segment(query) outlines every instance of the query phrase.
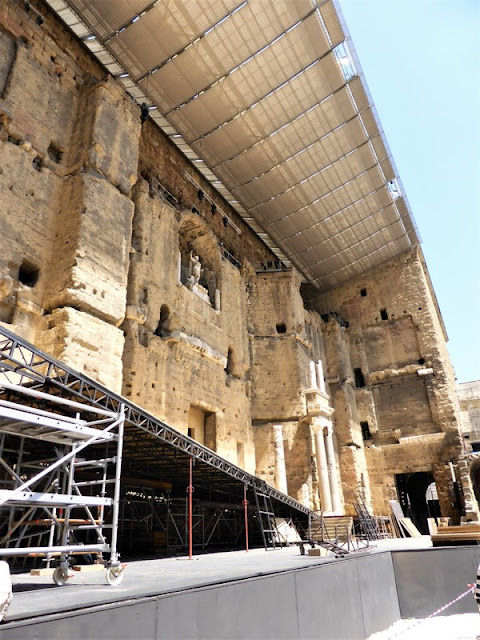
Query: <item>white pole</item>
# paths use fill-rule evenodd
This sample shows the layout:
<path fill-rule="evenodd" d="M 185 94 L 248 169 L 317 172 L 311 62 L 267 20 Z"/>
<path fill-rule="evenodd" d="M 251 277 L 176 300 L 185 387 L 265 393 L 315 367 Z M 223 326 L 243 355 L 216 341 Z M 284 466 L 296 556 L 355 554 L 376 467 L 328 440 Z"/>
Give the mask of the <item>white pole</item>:
<path fill-rule="evenodd" d="M 328 512 L 332 512 L 332 504 L 326 454 L 322 425 L 314 422 L 315 444 L 316 453 L 317 473 L 319 486 L 319 490 L 322 510 Z"/>
<path fill-rule="evenodd" d="M 321 360 L 320 359 L 317 363 L 316 367 L 317 381 L 318 387 L 322 393 L 326 393 L 324 377 L 323 365 Z"/>
<path fill-rule="evenodd" d="M 316 372 L 315 363 L 312 361 L 309 362 L 308 377 L 308 384 L 310 389 L 313 389 L 317 388 Z"/>
<path fill-rule="evenodd" d="M 288 495 L 286 471 L 284 451 L 283 435 L 282 424 L 275 424 L 273 427 L 274 443 L 276 467 L 276 476 L 277 488 L 283 493 Z"/>

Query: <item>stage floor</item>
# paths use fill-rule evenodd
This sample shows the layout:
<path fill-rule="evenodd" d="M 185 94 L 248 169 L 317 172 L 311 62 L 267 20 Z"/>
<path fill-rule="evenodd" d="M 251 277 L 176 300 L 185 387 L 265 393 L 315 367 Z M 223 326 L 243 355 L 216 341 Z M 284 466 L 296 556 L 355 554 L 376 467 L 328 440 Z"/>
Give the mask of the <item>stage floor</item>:
<path fill-rule="evenodd" d="M 54 584 L 51 576 L 32 576 L 25 574 L 12 574 L 13 600 L 6 615 L 5 622 L 88 608 L 95 606 L 184 591 L 202 587 L 244 580 L 254 577 L 291 571 L 333 562 L 346 562 L 341 558 L 336 558 L 332 555 L 320 557 L 301 555 L 297 545 L 274 550 L 254 549 L 248 552 L 240 551 L 197 555 L 191 560 L 185 557 L 156 559 L 147 559 L 128 562 L 122 583 L 114 587 L 105 583 L 105 570 L 76 572 L 66 585 L 59 587 Z M 389 551 L 409 550 L 431 548 L 431 541 L 428 535 L 420 538 L 399 539 L 375 541 L 371 547 L 354 553 L 347 557 L 368 555 Z"/>

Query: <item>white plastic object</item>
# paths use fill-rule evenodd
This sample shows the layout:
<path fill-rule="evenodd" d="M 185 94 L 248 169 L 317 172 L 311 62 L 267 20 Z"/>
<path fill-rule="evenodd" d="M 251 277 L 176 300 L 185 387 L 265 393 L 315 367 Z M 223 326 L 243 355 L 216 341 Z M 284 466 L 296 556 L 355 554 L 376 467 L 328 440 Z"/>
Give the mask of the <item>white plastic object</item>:
<path fill-rule="evenodd" d="M 13 595 L 12 592 L 12 587 L 9 566 L 6 561 L 0 561 L 0 623 L 4 618 L 7 610 L 12 600 Z"/>

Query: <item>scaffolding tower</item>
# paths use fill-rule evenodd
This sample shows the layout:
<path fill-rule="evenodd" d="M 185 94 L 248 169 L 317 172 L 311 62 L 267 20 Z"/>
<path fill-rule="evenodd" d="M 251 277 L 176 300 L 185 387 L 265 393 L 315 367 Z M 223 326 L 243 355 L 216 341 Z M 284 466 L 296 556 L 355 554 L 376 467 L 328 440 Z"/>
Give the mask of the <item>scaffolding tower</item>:
<path fill-rule="evenodd" d="M 70 576 L 68 559 L 72 554 L 94 555 L 105 564 L 107 583 L 118 584 L 124 576 L 117 550 L 117 540 L 124 420 L 124 406 L 115 412 L 61 398 L 24 386 L 1 381 L 2 389 L 23 398 L 21 403 L 0 399 L 0 463 L 3 473 L 0 500 L 1 527 L 0 554 L 5 557 L 25 556 L 46 558 L 49 565 L 53 558 L 58 562 L 53 574 L 53 581 L 58 585 L 65 584 Z M 39 406 L 49 406 L 48 411 Z"/>

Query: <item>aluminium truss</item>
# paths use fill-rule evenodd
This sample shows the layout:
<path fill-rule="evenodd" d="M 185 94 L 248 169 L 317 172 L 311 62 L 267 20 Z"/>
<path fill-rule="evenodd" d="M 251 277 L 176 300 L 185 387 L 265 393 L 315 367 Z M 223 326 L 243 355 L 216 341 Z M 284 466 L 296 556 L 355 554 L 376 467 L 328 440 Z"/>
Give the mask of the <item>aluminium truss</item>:
<path fill-rule="evenodd" d="M 66 366 L 4 328 L 0 326 L 0 400 L 15 404 L 19 423 L 34 415 L 45 421 L 53 418 L 38 412 L 52 413 L 59 418 L 61 427 L 56 436 L 50 432 L 50 438 L 69 438 L 75 442 L 67 445 L 78 447 L 85 442 L 89 429 L 98 429 L 109 435 L 102 444 L 101 434 L 86 447 L 92 452 L 91 460 L 101 461 L 107 457 L 101 450 L 102 446 L 118 446 L 123 428 L 123 474 L 173 481 L 177 499 L 185 491 L 187 462 L 192 459 L 196 470 L 195 495 L 204 501 L 229 502 L 242 501 L 244 489 L 253 497 L 258 489 L 271 498 L 274 514 L 296 520 L 302 526 L 306 526 L 309 508 L 279 491 L 148 413 L 124 398 L 115 394 L 100 384 Z M 78 496 L 79 482 L 83 482 L 82 487 L 92 489 L 91 482 L 95 480 L 104 500 L 113 500 L 119 484 L 112 482 L 120 468 L 114 469 L 118 457 L 110 455 L 107 484 L 101 485 L 99 474 L 87 473 L 88 469 L 75 466 L 75 475 L 81 475 L 80 479 L 72 479 L 72 497 Z M 80 527 L 92 527 L 91 535 L 95 535 L 97 522 L 88 517 L 79 518 L 75 512 L 67 529 L 68 546 L 88 531 Z M 27 437 L 20 427 L 11 426 L 5 437 L 35 444 L 37 459 L 52 457 L 51 452 L 44 451 L 47 442 L 40 437 Z M 54 452 L 52 464 L 58 465 L 50 471 L 68 476 L 68 468 L 74 456 L 66 457 L 65 445 L 60 453 Z M 115 544 L 111 543 L 100 551 L 112 554 L 108 562 L 120 567 Z M 102 420 L 110 420 L 109 426 L 117 420 L 117 425 L 107 432 Z M 114 503 L 103 503 L 104 511 L 113 512 Z M 14 490 L 23 485 L 17 479 L 10 477 Z M 112 527 L 112 538 L 116 536 L 117 526 L 111 520 L 107 525 Z M 6 421 L 15 422 L 0 415 L 0 428 Z M 38 480 L 44 482 L 43 490 L 48 493 L 45 488 L 47 473 Z M 17 464 L 10 455 L 6 464 Z M 12 447 L 16 451 L 23 446 L 18 443 Z M 13 498 L 17 498 L 23 491 L 18 491 Z M 105 545 L 102 539 L 94 544 Z M 15 408 L 2 405 L 5 410 Z"/>

